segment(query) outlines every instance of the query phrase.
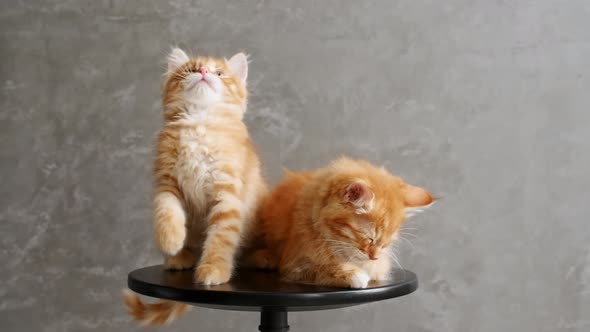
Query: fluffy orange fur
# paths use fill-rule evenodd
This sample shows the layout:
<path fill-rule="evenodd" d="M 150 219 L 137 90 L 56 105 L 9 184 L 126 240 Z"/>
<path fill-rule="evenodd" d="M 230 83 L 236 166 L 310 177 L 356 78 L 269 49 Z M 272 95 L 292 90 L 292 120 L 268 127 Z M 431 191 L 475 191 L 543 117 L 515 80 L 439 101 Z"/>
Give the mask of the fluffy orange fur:
<path fill-rule="evenodd" d="M 187 269 L 195 267 L 195 282 L 207 285 L 225 283 L 231 278 L 239 248 L 249 247 L 253 236 L 256 209 L 266 192 L 266 186 L 261 176 L 259 159 L 249 137 L 247 129 L 242 120 L 247 101 L 246 79 L 247 75 L 247 60 L 244 54 L 238 53 L 229 60 L 210 57 L 189 58 L 181 49 L 174 49 L 168 58 L 168 70 L 163 86 L 164 125 L 159 134 L 154 171 L 155 182 L 154 197 L 154 233 L 156 242 L 165 257 L 165 266 L 170 269 Z M 160 324 L 178 317 L 186 308 L 185 304 L 166 301 L 154 304 L 144 304 L 133 292 L 125 292 L 125 301 L 133 317 L 149 324 Z"/>
<path fill-rule="evenodd" d="M 388 173 L 385 169 L 375 167 L 367 162 L 341 158 L 314 172 L 300 173 L 287 173 L 285 178 L 265 201 L 259 212 L 268 248 L 256 252 L 256 265 L 261 268 L 279 269 L 282 278 L 292 281 L 342 287 L 365 288 L 370 280 L 387 280 L 391 267 L 391 259 L 388 253 L 398 230 L 404 221 L 407 210 L 427 206 L 433 202 L 433 197 L 424 189 L 406 184 L 403 180 Z"/>

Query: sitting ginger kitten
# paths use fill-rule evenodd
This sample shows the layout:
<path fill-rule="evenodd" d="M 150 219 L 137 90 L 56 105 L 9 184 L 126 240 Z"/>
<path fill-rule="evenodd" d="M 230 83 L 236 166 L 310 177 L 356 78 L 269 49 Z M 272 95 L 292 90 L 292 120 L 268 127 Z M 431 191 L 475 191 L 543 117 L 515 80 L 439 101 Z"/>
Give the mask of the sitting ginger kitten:
<path fill-rule="evenodd" d="M 390 174 L 382 168 L 377 168 L 366 162 L 340 158 L 326 167 L 313 172 L 301 173 L 288 173 L 285 179 L 264 202 L 260 211 L 261 224 L 266 237 L 267 249 L 258 251 L 255 256 L 257 266 L 261 268 L 278 269 L 283 279 L 290 281 L 340 287 L 365 288 L 370 280 L 387 280 L 391 269 L 391 259 L 387 253 L 409 210 L 429 206 L 434 198 L 424 189 L 407 184 L 401 179 Z"/>
<path fill-rule="evenodd" d="M 239 251 L 253 241 L 255 228 L 255 213 L 267 190 L 260 171 L 260 162 L 243 121 L 247 100 L 246 82 L 248 67 L 246 56 L 242 53 L 238 53 L 228 60 L 209 57 L 190 58 L 185 52 L 177 48 L 168 57 L 168 67 L 163 87 L 164 125 L 159 134 L 154 172 L 155 179 L 154 206 L 154 232 L 157 245 L 165 257 L 165 264 L 168 269 L 187 269 L 195 267 L 195 282 L 207 285 L 226 283 L 231 277 Z M 178 302 L 164 301 L 152 304 L 144 304 L 135 293 L 128 291 L 125 295 L 125 301 L 132 316 L 146 324 L 158 325 L 175 319 L 187 309 L 187 305 Z"/>

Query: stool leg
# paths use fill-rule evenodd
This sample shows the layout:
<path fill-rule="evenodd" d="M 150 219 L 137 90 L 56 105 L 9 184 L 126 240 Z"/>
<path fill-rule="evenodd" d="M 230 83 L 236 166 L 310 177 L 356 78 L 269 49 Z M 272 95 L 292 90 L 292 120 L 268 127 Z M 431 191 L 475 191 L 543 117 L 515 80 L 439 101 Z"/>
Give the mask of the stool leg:
<path fill-rule="evenodd" d="M 261 310 L 261 322 L 259 326 L 259 332 L 285 332 L 289 331 L 288 318 L 287 312 L 286 308 L 282 307 L 263 307 Z"/>

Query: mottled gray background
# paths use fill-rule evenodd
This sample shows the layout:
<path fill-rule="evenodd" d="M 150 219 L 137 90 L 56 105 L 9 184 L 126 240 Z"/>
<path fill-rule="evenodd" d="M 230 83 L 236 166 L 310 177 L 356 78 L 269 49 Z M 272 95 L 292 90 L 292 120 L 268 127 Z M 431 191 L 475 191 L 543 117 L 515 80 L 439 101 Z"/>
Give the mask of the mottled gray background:
<path fill-rule="evenodd" d="M 152 146 L 161 121 L 159 89 L 165 54 L 174 43 L 194 51 L 227 56 L 244 49 L 252 55 L 250 74 L 251 101 L 247 121 L 261 152 L 269 181 L 277 183 L 282 165 L 293 169 L 315 168 L 342 154 L 370 159 L 445 198 L 438 205 L 409 224 L 412 245 L 401 246 L 402 265 L 420 275 L 420 290 L 404 298 L 347 309 L 291 315 L 292 331 L 487 331 L 590 331 L 590 174 L 590 1 L 397 0 L 379 1 L 189 1 L 55 0 L 51 1 L 2 1 L 0 17 L 1 112 L 0 117 L 0 331 L 139 331 L 126 315 L 119 296 L 129 270 L 161 261 L 152 243 L 149 196 Z M 255 331 L 259 320 L 256 314 L 196 309 L 163 331 Z"/>

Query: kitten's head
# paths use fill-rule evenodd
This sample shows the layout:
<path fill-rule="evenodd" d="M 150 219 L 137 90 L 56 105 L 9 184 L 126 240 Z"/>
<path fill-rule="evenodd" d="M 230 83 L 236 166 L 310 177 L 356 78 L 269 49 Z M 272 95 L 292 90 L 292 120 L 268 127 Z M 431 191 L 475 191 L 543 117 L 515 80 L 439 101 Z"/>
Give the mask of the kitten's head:
<path fill-rule="evenodd" d="M 174 108 L 174 103 L 183 102 L 190 102 L 205 107 L 219 102 L 245 106 L 247 96 L 246 81 L 248 70 L 248 64 L 246 55 L 239 52 L 228 60 L 214 57 L 201 57 L 191 58 L 181 49 L 175 47 L 167 57 L 167 70 L 163 93 L 165 105 Z"/>
<path fill-rule="evenodd" d="M 346 158 L 340 158 L 319 173 L 318 178 L 321 183 L 318 189 L 319 195 L 314 207 L 316 226 L 329 245 L 342 256 L 352 260 L 376 260 L 389 248 L 396 236 L 398 230 L 409 212 L 426 207 L 433 203 L 434 199 L 426 190 L 407 184 L 401 179 L 392 175 L 382 168 L 377 168 L 366 162 L 353 160 Z"/>

